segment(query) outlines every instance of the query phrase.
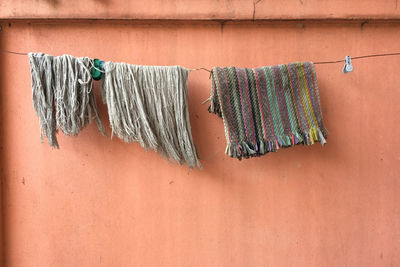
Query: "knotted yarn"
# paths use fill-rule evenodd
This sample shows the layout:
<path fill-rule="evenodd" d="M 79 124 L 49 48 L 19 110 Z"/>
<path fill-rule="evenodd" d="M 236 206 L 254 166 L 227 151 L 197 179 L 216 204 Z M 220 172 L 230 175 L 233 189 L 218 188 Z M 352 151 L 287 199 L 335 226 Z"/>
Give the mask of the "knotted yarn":
<path fill-rule="evenodd" d="M 326 142 L 327 131 L 323 125 L 321 108 L 315 68 L 313 62 L 298 62 L 257 68 L 216 67 L 211 70 L 212 84 L 209 112 L 218 114 L 223 119 L 227 143 L 226 154 L 239 159 L 262 155 L 272 151 L 276 151 L 282 147 L 288 147 L 298 144 L 310 145 L 319 140 L 323 146 Z"/>
<path fill-rule="evenodd" d="M 28 53 L 29 57 L 31 76 L 33 107 L 40 120 L 40 137 L 43 143 L 43 135 L 51 147 L 60 148 L 55 134 L 60 130 L 65 134 L 69 136 L 75 136 L 87 125 L 91 122 L 93 113 L 95 120 L 100 132 L 105 136 L 105 131 L 98 114 L 96 102 L 93 92 L 92 80 L 89 69 L 91 59 L 87 57 L 77 58 L 69 55 L 53 56 L 42 53 Z"/>
<path fill-rule="evenodd" d="M 146 149 L 151 149 L 163 155 L 168 159 L 172 159 L 182 165 L 185 161 L 191 169 L 196 166 L 201 167 L 192 137 L 189 117 L 187 95 L 188 70 L 179 66 L 144 66 L 122 63 L 106 62 L 104 65 L 105 77 L 101 87 L 102 91 L 103 101 L 107 104 L 109 117 L 112 133 L 126 142 L 138 142 Z"/>

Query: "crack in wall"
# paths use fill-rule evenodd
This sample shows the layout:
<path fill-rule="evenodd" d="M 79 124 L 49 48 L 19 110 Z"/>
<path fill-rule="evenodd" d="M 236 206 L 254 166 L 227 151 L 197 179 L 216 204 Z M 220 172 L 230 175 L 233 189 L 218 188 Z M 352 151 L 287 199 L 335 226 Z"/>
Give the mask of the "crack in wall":
<path fill-rule="evenodd" d="M 262 1 L 264 0 L 253 0 L 253 13 L 252 20 L 255 21 L 256 9 L 256 5 Z"/>

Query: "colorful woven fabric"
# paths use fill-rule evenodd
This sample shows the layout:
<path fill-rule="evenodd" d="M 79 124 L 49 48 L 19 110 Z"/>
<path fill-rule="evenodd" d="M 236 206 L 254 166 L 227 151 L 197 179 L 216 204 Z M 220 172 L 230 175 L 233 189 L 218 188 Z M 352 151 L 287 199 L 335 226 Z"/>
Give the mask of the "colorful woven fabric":
<path fill-rule="evenodd" d="M 310 62 L 298 62 L 287 64 L 249 69 L 245 68 L 226 67 L 224 68 L 216 67 L 212 69 L 212 84 L 210 112 L 218 114 L 223 119 L 227 143 L 226 152 L 229 156 L 239 158 L 263 155 L 271 151 L 276 151 L 282 147 L 288 147 L 299 143 L 310 145 L 317 141 L 324 145 L 326 141 L 327 132 L 323 124 L 318 88 L 314 64 Z"/>

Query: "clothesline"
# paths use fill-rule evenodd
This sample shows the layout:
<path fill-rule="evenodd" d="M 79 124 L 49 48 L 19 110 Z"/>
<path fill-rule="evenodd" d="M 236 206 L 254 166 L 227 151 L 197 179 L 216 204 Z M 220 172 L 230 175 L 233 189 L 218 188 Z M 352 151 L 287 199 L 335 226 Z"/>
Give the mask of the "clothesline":
<path fill-rule="evenodd" d="M 364 55 L 353 57 L 352 56 L 351 60 L 355 60 L 367 58 L 381 57 L 390 56 L 400 56 L 400 52 L 392 52 L 390 53 L 386 53 L 374 54 Z M 334 64 L 338 63 L 345 62 L 345 59 L 341 59 L 339 60 L 317 61 L 313 63 L 316 65 L 321 64 Z M 29 54 L 28 53 L 13 51 L 4 49 L 0 49 L 0 52 L 14 54 L 19 55 L 23 55 L 27 56 Z M 211 70 L 208 69 L 204 67 L 198 67 L 200 68 L 189 69 L 192 71 L 203 70 L 211 73 Z M 95 67 L 91 61 L 92 66 L 97 70 L 104 73 L 105 72 Z"/>
<path fill-rule="evenodd" d="M 201 167 L 191 133 L 187 99 L 187 82 L 190 71 L 204 70 L 209 72 L 212 79 L 209 112 L 215 113 L 223 119 L 227 144 L 225 154 L 239 159 L 259 156 L 298 144 L 312 145 L 316 142 L 326 143 L 327 132 L 323 123 L 315 69 L 314 64 L 332 64 L 344 62 L 343 73 L 353 72 L 350 55 L 343 60 L 311 62 L 297 62 L 259 68 L 214 67 L 211 71 L 203 67 L 190 69 L 179 66 L 146 66 L 118 63 L 85 57 L 76 58 L 70 55 L 54 56 L 38 53 L 25 53 L 0 49 L 1 52 L 28 56 L 31 69 L 33 106 L 40 120 L 40 132 L 42 140 L 44 135 L 52 147 L 59 148 L 56 136 L 59 129 L 66 135 L 76 135 L 91 122 L 92 112 L 101 134 L 105 135 L 105 131 L 98 114 L 93 89 L 93 80 L 103 79 L 101 90 L 102 101 L 107 104 L 112 134 L 127 142 L 139 142 L 144 148 L 153 150 L 181 164 L 186 162 L 190 168 Z M 355 60 L 365 58 L 400 55 L 400 51 L 395 53 L 373 54 L 354 57 Z"/>

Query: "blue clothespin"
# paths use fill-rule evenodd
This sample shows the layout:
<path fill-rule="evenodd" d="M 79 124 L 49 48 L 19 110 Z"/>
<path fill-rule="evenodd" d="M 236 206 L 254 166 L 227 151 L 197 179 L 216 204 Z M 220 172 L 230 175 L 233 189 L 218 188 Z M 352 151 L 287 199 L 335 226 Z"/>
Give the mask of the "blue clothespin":
<path fill-rule="evenodd" d="M 349 72 L 352 72 L 354 68 L 353 67 L 351 63 L 351 58 L 350 56 L 346 56 L 345 59 L 345 63 L 342 71 L 344 72 L 342 73 L 346 73 L 345 74 Z"/>

